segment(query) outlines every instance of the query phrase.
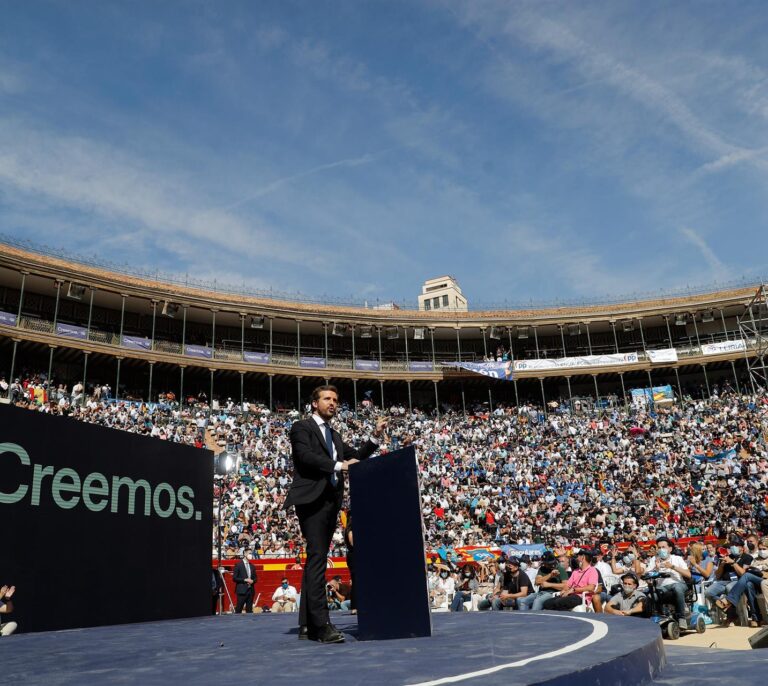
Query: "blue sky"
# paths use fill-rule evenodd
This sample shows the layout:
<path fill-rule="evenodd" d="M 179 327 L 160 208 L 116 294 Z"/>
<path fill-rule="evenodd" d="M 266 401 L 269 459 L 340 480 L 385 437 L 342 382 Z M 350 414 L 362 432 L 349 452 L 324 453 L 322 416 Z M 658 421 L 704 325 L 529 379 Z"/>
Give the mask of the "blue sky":
<path fill-rule="evenodd" d="M 424 279 L 448 273 L 457 277 L 471 305 L 589 299 L 767 276 L 768 153 L 768 6 L 763 2 L 514 2 L 502 0 L 280 0 L 256 2 L 0 1 L 0 232 L 129 265 L 259 288 L 344 299 L 414 301 Z"/>

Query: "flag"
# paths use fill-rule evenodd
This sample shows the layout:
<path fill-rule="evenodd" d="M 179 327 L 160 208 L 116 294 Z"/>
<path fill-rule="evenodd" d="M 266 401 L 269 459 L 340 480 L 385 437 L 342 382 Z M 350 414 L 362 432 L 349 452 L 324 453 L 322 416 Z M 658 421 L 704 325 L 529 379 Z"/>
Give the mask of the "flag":
<path fill-rule="evenodd" d="M 669 503 L 665 501 L 660 497 L 656 497 L 657 504 L 658 506 L 665 511 L 668 511 L 670 507 Z"/>

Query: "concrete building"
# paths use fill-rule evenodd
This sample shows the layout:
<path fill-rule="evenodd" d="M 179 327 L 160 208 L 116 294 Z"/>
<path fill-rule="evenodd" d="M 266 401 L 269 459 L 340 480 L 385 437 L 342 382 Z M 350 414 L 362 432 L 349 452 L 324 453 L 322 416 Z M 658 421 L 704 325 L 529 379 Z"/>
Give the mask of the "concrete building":
<path fill-rule="evenodd" d="M 442 276 L 425 281 L 422 290 L 422 294 L 418 295 L 419 310 L 450 310 L 467 312 L 468 304 L 457 281 L 452 276 Z"/>

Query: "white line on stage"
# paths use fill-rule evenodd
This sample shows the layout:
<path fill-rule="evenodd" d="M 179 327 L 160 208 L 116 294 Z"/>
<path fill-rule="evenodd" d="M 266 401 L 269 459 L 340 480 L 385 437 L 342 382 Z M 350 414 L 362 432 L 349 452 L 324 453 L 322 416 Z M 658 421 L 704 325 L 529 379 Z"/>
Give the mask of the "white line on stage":
<path fill-rule="evenodd" d="M 557 619 L 571 619 L 586 622 L 592 625 L 592 633 L 583 639 L 569 646 L 514 662 L 500 665 L 472 672 L 442 678 L 426 682 L 420 682 L 408 686 L 437 686 L 454 683 L 478 677 L 490 675 L 506 669 L 525 666 L 533 662 L 549 659 L 573 652 L 597 642 L 605 637 L 608 633 L 608 627 L 605 623 L 585 617 L 576 616 L 567 614 L 560 616 L 541 614 L 540 617 L 549 617 Z"/>

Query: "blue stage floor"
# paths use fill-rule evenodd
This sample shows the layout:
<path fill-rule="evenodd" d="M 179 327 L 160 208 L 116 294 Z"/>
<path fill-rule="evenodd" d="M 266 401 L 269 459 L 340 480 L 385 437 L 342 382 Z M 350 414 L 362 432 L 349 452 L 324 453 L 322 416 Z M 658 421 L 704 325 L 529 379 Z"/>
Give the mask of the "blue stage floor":
<path fill-rule="evenodd" d="M 353 616 L 337 614 L 332 621 L 348 635 L 346 644 L 326 645 L 296 640 L 296 615 L 254 615 L 212 617 L 22 635 L 0 640 L 0 662 L 5 684 L 177 684 L 181 686 L 222 683 L 283 685 L 330 683 L 340 686 L 413 685 L 452 683 L 515 686 L 519 684 L 626 685 L 648 683 L 661 668 L 660 676 L 653 683 L 675 686 L 736 682 L 743 686 L 767 681 L 768 651 L 737 652 L 685 649 L 661 641 L 657 626 L 643 620 L 568 613 L 485 613 L 433 614 L 434 633 L 431 638 L 369 642 L 355 641 L 356 622 Z M 672 658 L 665 668 L 665 647 Z"/>

